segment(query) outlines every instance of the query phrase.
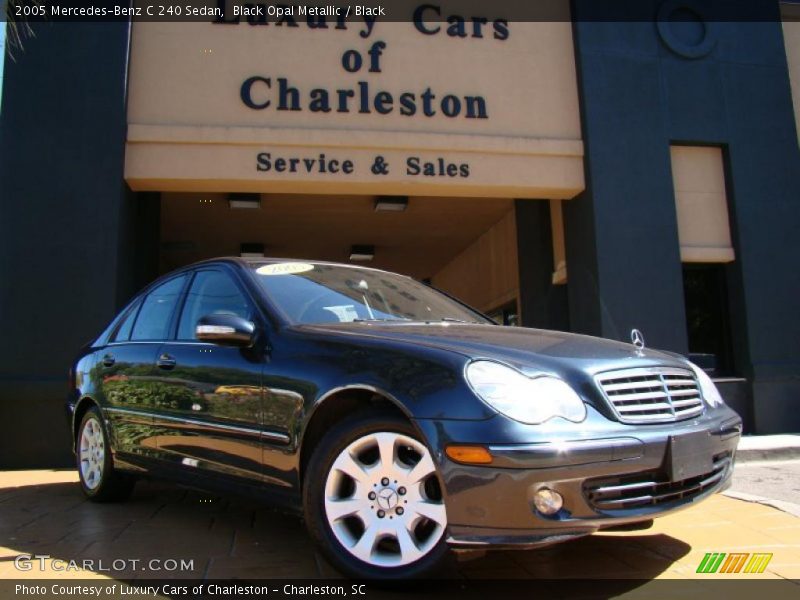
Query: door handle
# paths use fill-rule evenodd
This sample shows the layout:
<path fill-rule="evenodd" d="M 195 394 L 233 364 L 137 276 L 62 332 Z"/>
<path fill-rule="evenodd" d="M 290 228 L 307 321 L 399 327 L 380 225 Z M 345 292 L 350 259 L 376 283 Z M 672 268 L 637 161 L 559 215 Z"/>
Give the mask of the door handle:
<path fill-rule="evenodd" d="M 175 367 L 176 363 L 175 358 L 168 354 L 164 353 L 159 356 L 157 363 L 158 367 L 165 370 L 169 370 Z"/>
<path fill-rule="evenodd" d="M 107 354 L 103 356 L 102 362 L 105 367 L 112 367 L 115 363 L 115 358 L 112 354 Z"/>

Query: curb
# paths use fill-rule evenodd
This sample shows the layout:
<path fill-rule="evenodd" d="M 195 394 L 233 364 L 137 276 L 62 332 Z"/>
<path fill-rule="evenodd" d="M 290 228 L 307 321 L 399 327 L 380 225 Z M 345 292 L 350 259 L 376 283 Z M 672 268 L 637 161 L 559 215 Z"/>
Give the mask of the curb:
<path fill-rule="evenodd" d="M 722 495 L 735 499 L 747 502 L 762 504 L 780 510 L 796 517 L 800 517 L 800 504 L 797 504 L 781 500 L 776 500 L 760 496 L 729 490 L 725 490 Z"/>
<path fill-rule="evenodd" d="M 738 449 L 736 453 L 736 463 L 742 463 L 776 461 L 796 460 L 800 459 L 800 448 L 793 448 L 760 449 Z"/>
<path fill-rule="evenodd" d="M 736 454 L 736 462 L 740 463 L 793 460 L 800 459 L 800 435 L 784 434 L 786 435 L 760 436 L 743 436 L 739 443 Z"/>

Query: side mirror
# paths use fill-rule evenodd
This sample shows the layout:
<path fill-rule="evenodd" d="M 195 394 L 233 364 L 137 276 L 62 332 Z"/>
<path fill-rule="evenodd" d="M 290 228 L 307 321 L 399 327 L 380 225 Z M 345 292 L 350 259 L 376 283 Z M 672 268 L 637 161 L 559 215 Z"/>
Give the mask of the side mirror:
<path fill-rule="evenodd" d="M 200 318 L 196 326 L 195 333 L 197 340 L 208 342 L 223 346 L 238 347 L 251 347 L 255 340 L 255 326 L 253 322 L 234 315 L 226 314 L 211 314 Z"/>

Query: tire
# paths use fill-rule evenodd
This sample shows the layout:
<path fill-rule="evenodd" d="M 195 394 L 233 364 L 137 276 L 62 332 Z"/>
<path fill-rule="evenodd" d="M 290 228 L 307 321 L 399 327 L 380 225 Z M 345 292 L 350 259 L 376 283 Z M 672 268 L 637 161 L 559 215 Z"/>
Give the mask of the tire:
<path fill-rule="evenodd" d="M 446 539 L 447 519 L 441 484 L 430 452 L 411 425 L 403 419 L 389 414 L 361 413 L 340 422 L 322 438 L 310 459 L 305 475 L 303 495 L 305 520 L 310 534 L 333 566 L 346 575 L 360 579 L 403 579 L 424 577 L 439 569 L 449 555 Z"/>
<path fill-rule="evenodd" d="M 134 476 L 119 472 L 114 467 L 109 436 L 99 409 L 94 405 L 84 415 L 79 426 L 76 442 L 75 454 L 81 489 L 88 499 L 97 502 L 109 502 L 126 500 L 132 493 L 135 482 Z"/>

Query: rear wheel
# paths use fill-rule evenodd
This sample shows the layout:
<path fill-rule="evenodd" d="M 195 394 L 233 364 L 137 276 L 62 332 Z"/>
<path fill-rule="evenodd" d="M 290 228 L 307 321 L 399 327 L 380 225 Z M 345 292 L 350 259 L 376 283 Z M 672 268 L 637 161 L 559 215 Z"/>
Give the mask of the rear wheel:
<path fill-rule="evenodd" d="M 304 491 L 305 514 L 310 532 L 334 566 L 349 576 L 364 578 L 395 578 L 418 577 L 429 573 L 438 567 L 448 554 L 445 538 L 447 523 L 445 504 L 435 465 L 428 449 L 411 426 L 404 420 L 393 416 L 372 414 L 355 416 L 337 425 L 321 441 L 313 455 L 306 471 Z"/>
<path fill-rule="evenodd" d="M 108 436 L 98 407 L 92 407 L 84 415 L 78 430 L 78 437 L 76 445 L 76 458 L 81 488 L 86 496 L 91 500 L 100 502 L 118 501 L 128 499 L 133 489 L 136 480 L 131 476 L 115 470 Z"/>

